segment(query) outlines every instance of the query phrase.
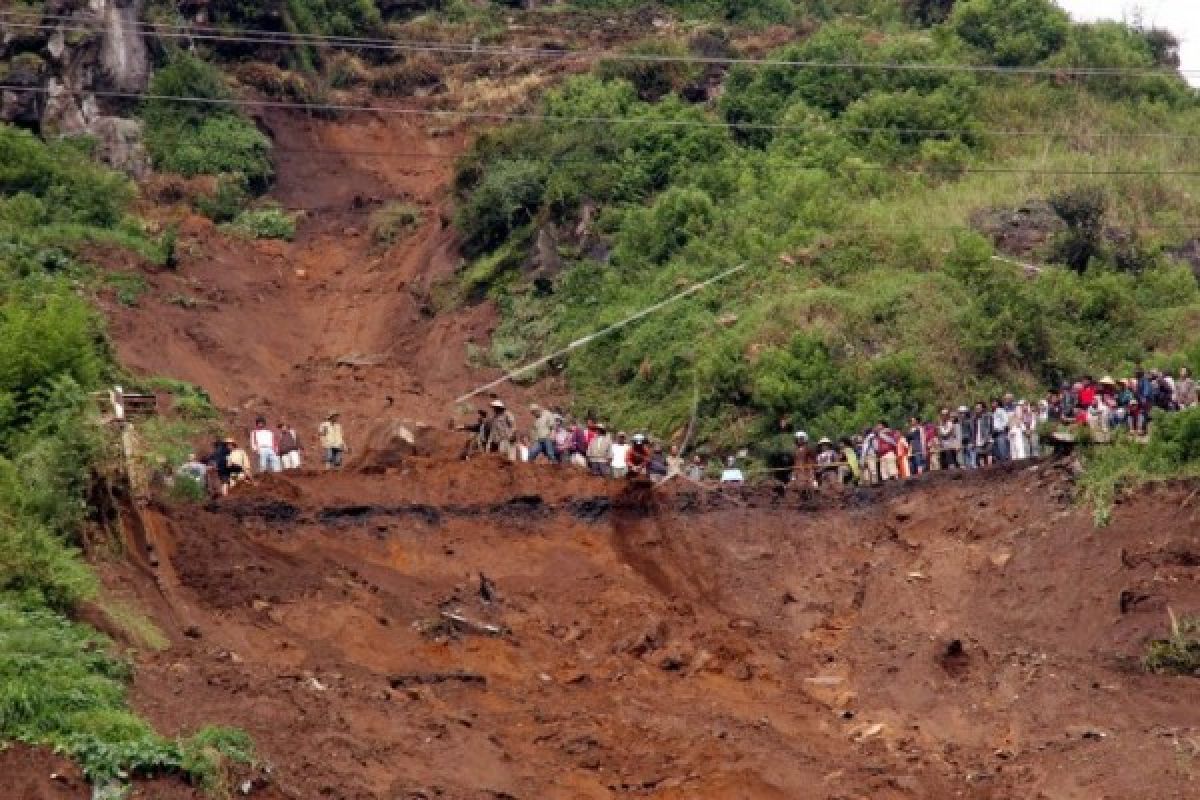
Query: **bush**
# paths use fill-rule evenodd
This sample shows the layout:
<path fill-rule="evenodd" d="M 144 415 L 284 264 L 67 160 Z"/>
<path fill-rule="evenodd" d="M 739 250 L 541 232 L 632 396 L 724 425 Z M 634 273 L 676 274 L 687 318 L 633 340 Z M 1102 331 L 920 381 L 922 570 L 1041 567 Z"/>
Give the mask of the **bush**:
<path fill-rule="evenodd" d="M 246 186 L 255 191 L 265 191 L 274 172 L 269 160 L 270 142 L 251 122 L 224 105 L 170 100 L 159 98 L 147 99 L 141 111 L 146 124 L 145 141 L 155 167 L 189 176 L 208 174 L 217 175 L 229 173 L 240 175 Z M 217 68 L 189 54 L 179 53 L 167 66 L 155 73 L 149 88 L 150 95 L 194 97 L 217 101 L 229 100 L 232 96 Z"/>
<path fill-rule="evenodd" d="M 912 89 L 901 92 L 874 92 L 857 101 L 847 109 L 842 118 L 845 127 L 854 132 L 849 135 L 875 157 L 885 160 L 912 158 L 920 152 L 923 143 L 930 140 L 957 142 L 967 145 L 977 142 L 978 136 L 971 132 L 980 126 L 973 115 L 971 99 L 958 92 L 943 88 L 924 95 Z M 962 131 L 962 133 L 938 133 L 934 131 Z M 891 132 L 896 130 L 913 131 L 904 134 Z"/>
<path fill-rule="evenodd" d="M 198 196 L 193 203 L 198 211 L 216 223 L 226 223 L 235 220 L 249 200 L 249 196 L 243 176 L 239 175 L 223 175 L 218 178 L 215 192 L 210 196 Z"/>
<path fill-rule="evenodd" d="M 1172 673 L 1184 675 L 1200 675 L 1200 618 L 1193 616 L 1178 617 L 1168 608 L 1171 629 L 1169 638 L 1151 641 L 1147 647 L 1147 652 L 1143 660 L 1145 668 L 1149 671 L 1157 673 Z"/>
<path fill-rule="evenodd" d="M 1070 26 L 1068 15 L 1049 0 L 961 0 L 955 6 L 948 23 L 951 30 L 966 43 L 980 50 L 992 63 L 1002 66 L 1028 66 L 1036 64 L 1061 49 L 1066 43 Z"/>
<path fill-rule="evenodd" d="M 464 235 L 463 250 L 469 255 L 476 255 L 500 245 L 516 228 L 531 223 L 541 204 L 545 189 L 546 169 L 541 163 L 509 160 L 495 163 L 481 182 L 460 206 L 456 215 L 456 223 Z"/>
<path fill-rule="evenodd" d="M 223 230 L 252 239 L 281 239 L 289 242 L 294 238 L 296 228 L 294 216 L 278 208 L 263 208 L 243 211 L 236 216 L 233 221 L 223 226 Z"/>
<path fill-rule="evenodd" d="M 655 101 L 670 93 L 678 92 L 699 77 L 700 69 L 696 64 L 682 60 L 672 61 L 637 60 L 638 56 L 678 58 L 683 59 L 688 56 L 687 48 L 677 42 L 652 39 L 636 44 L 626 52 L 634 58 L 602 61 L 596 67 L 596 74 L 603 80 L 619 79 L 626 80 L 635 87 L 640 98 L 647 101 Z"/>
<path fill-rule="evenodd" d="M 0 229 L 6 222 L 23 229 L 59 223 L 74 223 L 100 227 L 117 225 L 134 194 L 133 185 L 124 176 L 97 166 L 90 158 L 84 142 L 67 140 L 46 144 L 27 131 L 0 123 Z"/>
<path fill-rule="evenodd" d="M 1104 190 L 1094 185 L 1065 191 L 1052 195 L 1049 200 L 1051 206 L 1067 225 L 1067 231 L 1058 237 L 1053 248 L 1052 258 L 1078 272 L 1084 272 L 1092 262 L 1103 254 L 1103 222 L 1108 206 L 1108 199 Z"/>
<path fill-rule="evenodd" d="M 372 241 L 376 246 L 387 248 L 391 246 L 403 235 L 419 227 L 423 216 L 420 207 L 407 203 L 391 203 L 371 215 L 369 228 Z"/>

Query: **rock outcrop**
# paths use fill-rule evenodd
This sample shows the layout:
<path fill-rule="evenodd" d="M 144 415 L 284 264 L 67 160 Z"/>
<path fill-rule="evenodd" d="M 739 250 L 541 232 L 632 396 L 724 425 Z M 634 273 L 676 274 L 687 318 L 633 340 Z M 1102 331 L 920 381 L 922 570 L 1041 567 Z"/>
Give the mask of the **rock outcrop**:
<path fill-rule="evenodd" d="M 51 0 L 40 14 L 31 10 L 29 16 L 9 25 L 0 41 L 0 80 L 9 88 L 0 93 L 0 120 L 36 129 L 45 136 L 92 136 L 97 142 L 97 156 L 112 166 L 139 177 L 148 169 L 140 122 L 130 117 L 138 94 L 146 89 L 151 71 L 145 35 L 138 24 L 144 0 Z"/>

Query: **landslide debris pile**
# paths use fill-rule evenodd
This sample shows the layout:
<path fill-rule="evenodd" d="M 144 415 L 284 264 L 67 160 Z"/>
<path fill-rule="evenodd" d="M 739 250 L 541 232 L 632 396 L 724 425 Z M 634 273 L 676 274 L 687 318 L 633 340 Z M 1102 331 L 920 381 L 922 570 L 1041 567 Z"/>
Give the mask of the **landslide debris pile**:
<path fill-rule="evenodd" d="M 169 626 L 172 650 L 142 659 L 135 686 L 138 708 L 166 730 L 212 717 L 246 728 L 272 765 L 272 787 L 286 797 L 843 797 L 1187 796 L 1191 780 L 1178 755 L 1198 732 L 1188 710 L 1200 685 L 1142 672 L 1143 642 L 1164 630 L 1166 607 L 1190 608 L 1200 599 L 1191 552 L 1199 550 L 1187 488 L 1157 490 L 1118 507 L 1109 530 L 1096 532 L 1087 513 L 1069 506 L 1067 479 L 1053 467 L 937 481 L 922 489 L 832 501 L 819 511 L 801 510 L 799 498 L 747 490 L 701 510 L 681 492 L 621 488 L 596 515 L 580 515 L 566 500 L 603 494 L 611 486 L 546 467 L 518 471 L 492 460 L 449 464 L 415 460 L 399 474 L 273 478 L 199 512 L 147 512 L 164 560 L 156 589 L 142 587 L 146 601 Z"/>

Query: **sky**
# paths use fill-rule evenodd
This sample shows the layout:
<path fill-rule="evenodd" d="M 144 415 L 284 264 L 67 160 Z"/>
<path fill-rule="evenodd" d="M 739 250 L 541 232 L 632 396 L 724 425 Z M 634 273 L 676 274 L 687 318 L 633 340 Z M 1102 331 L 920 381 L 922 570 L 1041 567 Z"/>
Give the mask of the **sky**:
<path fill-rule="evenodd" d="M 1142 21 L 1149 26 L 1164 28 L 1174 33 L 1181 41 L 1182 70 L 1198 70 L 1185 76 L 1194 85 L 1200 85 L 1200 0 L 1058 0 L 1059 4 L 1079 21 L 1103 19 L 1132 20 L 1140 10 Z"/>

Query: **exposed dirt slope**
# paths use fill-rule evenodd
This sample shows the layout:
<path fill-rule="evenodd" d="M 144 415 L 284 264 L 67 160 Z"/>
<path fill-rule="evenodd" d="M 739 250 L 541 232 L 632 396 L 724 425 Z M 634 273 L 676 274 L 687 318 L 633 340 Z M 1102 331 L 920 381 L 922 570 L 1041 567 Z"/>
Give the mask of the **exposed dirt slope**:
<path fill-rule="evenodd" d="M 814 510 L 768 491 L 708 498 L 683 490 L 658 494 L 632 489 L 608 498 L 609 485 L 535 468 L 518 472 L 496 462 L 418 465 L 396 476 L 306 476 L 267 482 L 196 514 L 147 513 L 148 534 L 162 557 L 158 588 L 132 577 L 128 584 L 169 628 L 172 649 L 142 661 L 134 691 L 138 708 L 168 732 L 217 721 L 247 727 L 275 768 L 275 790 L 292 798 L 603 798 L 631 795 L 664 798 L 1191 798 L 1200 731 L 1193 711 L 1200 689 L 1193 679 L 1147 676 L 1136 666 L 1145 638 L 1164 630 L 1168 603 L 1182 613 L 1200 607 L 1196 513 L 1185 490 L 1163 490 L 1118 508 L 1111 529 L 1095 532 L 1086 513 L 1063 504 L 1064 479 L 1048 469 L 935 482 L 917 491 L 852 497 Z M 481 634 L 438 616 L 443 610 L 504 629 L 500 636 Z M 480 572 L 487 576 L 491 603 L 480 595 Z"/>
<path fill-rule="evenodd" d="M 494 374 L 467 366 L 467 342 L 485 344 L 495 323 L 494 310 L 486 304 L 435 316 L 430 290 L 450 277 L 460 263 L 447 194 L 455 156 L 465 147 L 464 134 L 426 128 L 420 120 L 386 115 L 355 115 L 339 120 L 320 120 L 279 109 L 261 120 L 275 138 L 278 182 L 271 195 L 287 208 L 321 209 L 305 213 L 294 242 L 249 241 L 220 234 L 205 218 L 186 217 L 179 238 L 180 264 L 176 270 L 142 270 L 151 286 L 134 309 L 110 303 L 111 331 L 123 363 L 139 373 L 168 375 L 195 383 L 207 389 L 238 430 L 248 427 L 256 413 L 264 413 L 273 421 L 285 417 L 308 437 L 330 408 L 341 409 L 352 442 L 380 417 L 416 419 L 443 426 L 451 416 L 450 400 Z M 422 224 L 386 249 L 371 242 L 369 212 L 391 202 L 408 202 L 423 209 Z M 525 396 L 516 388 L 506 395 L 519 403 Z"/>

